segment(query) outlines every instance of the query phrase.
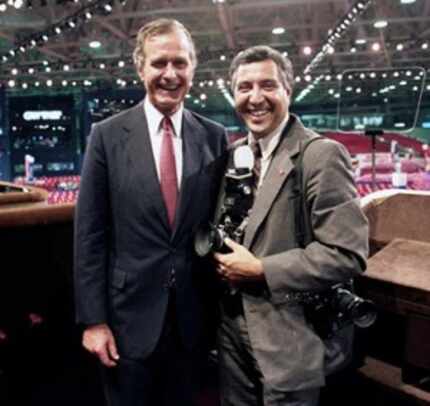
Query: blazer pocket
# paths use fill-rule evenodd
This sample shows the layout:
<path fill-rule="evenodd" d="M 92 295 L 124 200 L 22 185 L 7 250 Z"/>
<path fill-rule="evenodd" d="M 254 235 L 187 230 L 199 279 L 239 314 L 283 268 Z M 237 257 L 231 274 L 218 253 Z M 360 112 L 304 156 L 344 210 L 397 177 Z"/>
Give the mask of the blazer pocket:
<path fill-rule="evenodd" d="M 120 269 L 117 268 L 113 270 L 113 272 L 111 280 L 111 286 L 119 290 L 122 290 L 125 286 L 127 277 L 127 273 L 124 271 Z"/>

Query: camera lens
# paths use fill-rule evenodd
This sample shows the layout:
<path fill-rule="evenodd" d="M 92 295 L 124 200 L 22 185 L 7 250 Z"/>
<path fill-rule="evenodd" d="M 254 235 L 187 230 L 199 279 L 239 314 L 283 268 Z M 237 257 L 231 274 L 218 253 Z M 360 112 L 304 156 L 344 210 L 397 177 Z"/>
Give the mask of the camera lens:
<path fill-rule="evenodd" d="M 371 301 L 367 300 L 360 299 L 360 300 L 353 302 L 350 310 L 351 314 L 351 318 L 356 326 L 362 328 L 366 328 L 372 325 L 376 321 L 377 314 L 375 306 Z"/>
<path fill-rule="evenodd" d="M 197 231 L 194 241 L 194 249 L 198 256 L 203 257 L 209 254 L 210 252 L 219 251 L 223 244 L 224 237 L 222 231 L 212 226 L 208 226 L 202 227 Z"/>
<path fill-rule="evenodd" d="M 375 305 L 370 301 L 364 299 L 345 289 L 338 288 L 335 295 L 336 307 L 350 320 L 358 327 L 362 328 L 366 328 L 370 326 L 375 322 L 377 315 Z"/>

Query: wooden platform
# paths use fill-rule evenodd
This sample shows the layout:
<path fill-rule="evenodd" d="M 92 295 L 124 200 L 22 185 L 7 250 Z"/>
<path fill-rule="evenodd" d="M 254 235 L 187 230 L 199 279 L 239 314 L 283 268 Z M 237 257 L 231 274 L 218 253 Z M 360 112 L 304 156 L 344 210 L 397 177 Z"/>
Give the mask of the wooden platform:
<path fill-rule="evenodd" d="M 427 381 L 422 381 L 420 387 L 409 385 L 402 382 L 402 373 L 401 369 L 392 365 L 373 358 L 368 357 L 366 360 L 366 364 L 359 370 L 359 374 L 385 389 L 387 392 L 391 392 L 401 403 L 403 401 L 405 405 L 430 405 L 430 379 Z"/>

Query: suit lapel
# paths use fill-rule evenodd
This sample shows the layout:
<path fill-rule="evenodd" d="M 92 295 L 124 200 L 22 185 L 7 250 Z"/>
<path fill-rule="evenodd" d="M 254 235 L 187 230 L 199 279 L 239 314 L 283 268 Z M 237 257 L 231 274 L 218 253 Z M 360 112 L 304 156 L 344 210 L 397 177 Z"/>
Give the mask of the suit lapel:
<path fill-rule="evenodd" d="M 199 198 L 193 194 L 198 188 L 196 187 L 199 179 L 199 174 L 202 164 L 203 157 L 202 146 L 203 140 L 202 133 L 204 130 L 201 125 L 186 108 L 184 111 L 182 131 L 183 149 L 183 170 L 178 205 L 175 218 L 174 237 L 179 231 L 180 226 L 183 224 L 183 219 L 189 209 L 190 202 Z"/>
<path fill-rule="evenodd" d="M 292 160 L 299 151 L 299 142 L 303 135 L 302 126 L 298 120 L 293 116 L 294 122 L 288 133 L 284 130 L 281 139 L 280 144 L 275 151 L 272 161 L 263 181 L 262 185 L 259 190 L 255 201 L 252 210 L 247 227 L 244 240 L 244 245 L 248 248 L 250 248 L 255 238 L 259 228 L 267 216 L 276 198 L 283 188 L 286 181 L 294 168 Z"/>
<path fill-rule="evenodd" d="M 143 103 L 139 103 L 131 112 L 123 126 L 128 135 L 126 148 L 130 167 L 123 170 L 129 171 L 128 176 L 136 176 L 136 180 L 143 184 L 144 195 L 141 197 L 147 201 L 147 206 L 152 208 L 155 215 L 158 216 L 166 230 L 170 232 L 170 227 L 168 223 L 167 211 L 163 200 L 152 149 L 147 122 L 146 115 L 144 114 Z"/>

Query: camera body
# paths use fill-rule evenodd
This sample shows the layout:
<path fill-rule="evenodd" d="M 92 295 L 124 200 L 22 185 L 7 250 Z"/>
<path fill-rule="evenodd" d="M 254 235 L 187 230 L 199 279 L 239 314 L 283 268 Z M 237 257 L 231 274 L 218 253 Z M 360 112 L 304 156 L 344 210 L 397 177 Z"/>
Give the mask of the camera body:
<path fill-rule="evenodd" d="M 216 220 L 216 224 L 209 224 L 199 228 L 195 236 L 194 247 L 197 254 L 202 257 L 207 255 L 212 252 L 228 252 L 223 240 L 227 237 L 239 243 L 242 243 L 250 211 L 252 207 L 254 199 L 253 189 L 254 183 L 254 175 L 251 169 L 247 168 L 234 168 L 227 171 L 224 177 L 223 190 L 219 198 Z"/>
<path fill-rule="evenodd" d="M 315 294 L 308 300 L 304 304 L 306 317 L 311 323 L 318 334 L 323 338 L 329 338 L 337 331 L 348 325 L 352 324 L 360 328 L 365 328 L 369 327 L 375 322 L 377 315 L 376 307 L 373 302 L 362 298 L 351 291 L 352 284 L 337 284 L 326 291 Z"/>
<path fill-rule="evenodd" d="M 219 197 L 217 212 L 215 218 L 216 222 L 202 227 L 197 231 L 194 241 L 194 249 L 199 256 L 203 257 L 212 252 L 226 252 L 230 250 L 224 245 L 224 239 L 227 237 L 235 241 L 240 244 L 242 243 L 250 211 L 254 202 L 254 174 L 250 168 L 242 167 L 238 168 L 229 169 L 224 176 L 223 189 Z"/>

